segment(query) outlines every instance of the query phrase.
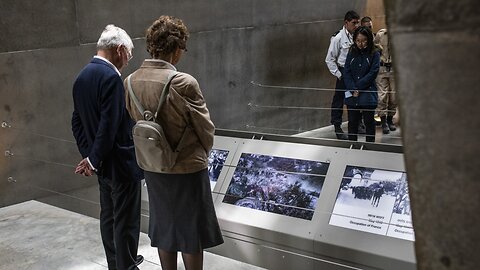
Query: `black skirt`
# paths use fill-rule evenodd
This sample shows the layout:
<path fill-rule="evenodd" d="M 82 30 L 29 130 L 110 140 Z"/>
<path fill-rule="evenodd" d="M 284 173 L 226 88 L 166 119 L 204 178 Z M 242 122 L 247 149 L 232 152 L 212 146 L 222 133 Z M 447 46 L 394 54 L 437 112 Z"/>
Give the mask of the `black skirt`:
<path fill-rule="evenodd" d="M 150 214 L 149 223 L 149 236 L 151 240 L 151 246 L 165 251 L 172 252 L 197 253 L 206 248 L 213 247 L 222 244 L 223 240 L 213 204 L 207 168 L 198 172 L 187 174 L 165 174 L 149 172 L 145 172 L 145 177 L 149 198 L 149 210 Z"/>

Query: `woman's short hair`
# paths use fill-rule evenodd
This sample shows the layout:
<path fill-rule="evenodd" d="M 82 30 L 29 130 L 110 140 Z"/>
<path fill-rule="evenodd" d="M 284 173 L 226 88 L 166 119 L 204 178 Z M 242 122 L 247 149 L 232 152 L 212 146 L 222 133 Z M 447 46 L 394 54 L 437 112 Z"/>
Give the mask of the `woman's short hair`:
<path fill-rule="evenodd" d="M 153 58 L 157 58 L 168 55 L 174 52 L 178 48 L 182 49 L 186 49 L 186 42 L 189 36 L 189 33 L 187 28 L 184 24 L 182 20 L 172 16 L 162 15 L 147 29 L 146 34 L 146 40 L 147 50 Z"/>
<path fill-rule="evenodd" d="M 97 50 L 102 49 L 108 49 L 116 47 L 121 45 L 125 46 L 128 50 L 132 50 L 134 46 L 132 41 L 129 35 L 123 29 L 112 24 L 106 26 L 101 35 L 97 43 Z"/>

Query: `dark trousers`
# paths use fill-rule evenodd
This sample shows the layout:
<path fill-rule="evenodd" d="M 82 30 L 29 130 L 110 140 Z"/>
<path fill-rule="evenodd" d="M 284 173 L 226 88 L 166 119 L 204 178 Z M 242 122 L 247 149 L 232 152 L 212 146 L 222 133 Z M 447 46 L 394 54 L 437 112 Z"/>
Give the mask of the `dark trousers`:
<path fill-rule="evenodd" d="M 332 100 L 331 107 L 331 124 L 337 126 L 342 124 L 342 120 L 345 90 L 346 87 L 343 78 L 343 76 L 341 80 L 337 79 L 335 89 L 336 89 Z M 339 68 L 339 69 L 343 74 L 343 68 Z"/>
<path fill-rule="evenodd" d="M 376 130 L 374 116 L 376 106 L 348 106 L 348 138 L 353 141 L 357 141 L 358 127 L 363 115 L 363 120 L 365 125 L 366 135 L 366 142 L 375 142 L 375 132 Z"/>
<path fill-rule="evenodd" d="M 106 255 L 109 270 L 115 269 L 120 270 L 138 269 L 135 265 L 138 247 L 140 228 L 141 185 L 141 181 L 133 181 L 123 182 L 113 181 L 102 176 L 98 176 L 101 209 L 100 218 L 100 227 L 102 240 Z"/>

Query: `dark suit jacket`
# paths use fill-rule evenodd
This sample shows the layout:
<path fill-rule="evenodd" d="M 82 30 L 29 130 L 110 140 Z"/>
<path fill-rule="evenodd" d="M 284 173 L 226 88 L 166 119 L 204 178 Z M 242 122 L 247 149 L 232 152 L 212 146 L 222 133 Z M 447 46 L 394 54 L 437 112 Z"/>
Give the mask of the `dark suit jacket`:
<path fill-rule="evenodd" d="M 73 87 L 74 110 L 72 117 L 72 130 L 79 150 L 83 158 L 88 157 L 93 166 L 98 169 L 98 173 L 110 179 L 123 182 L 143 179 L 143 173 L 136 163 L 132 133 L 133 122 L 125 108 L 125 97 L 122 79 L 110 64 L 100 59 L 93 58 L 89 64 L 85 66 L 78 76 Z"/>

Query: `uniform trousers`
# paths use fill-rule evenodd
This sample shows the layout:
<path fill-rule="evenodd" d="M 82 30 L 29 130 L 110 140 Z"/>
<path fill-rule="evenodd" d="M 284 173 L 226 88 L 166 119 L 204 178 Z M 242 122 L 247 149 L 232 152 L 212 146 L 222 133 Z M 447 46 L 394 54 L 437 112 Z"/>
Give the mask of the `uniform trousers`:
<path fill-rule="evenodd" d="M 378 105 L 377 109 L 379 117 L 386 116 L 391 116 L 395 115 L 397 106 L 395 89 L 393 72 L 388 72 L 385 66 L 381 66 L 378 74 L 376 79 L 376 83 L 378 91 Z"/>
<path fill-rule="evenodd" d="M 335 91 L 332 101 L 331 106 L 331 124 L 337 126 L 341 125 L 342 123 L 343 108 L 345 95 L 345 89 L 346 87 L 342 76 L 341 80 L 337 78 L 336 82 Z M 340 72 L 344 73 L 343 72 L 343 68 L 339 67 Z"/>

